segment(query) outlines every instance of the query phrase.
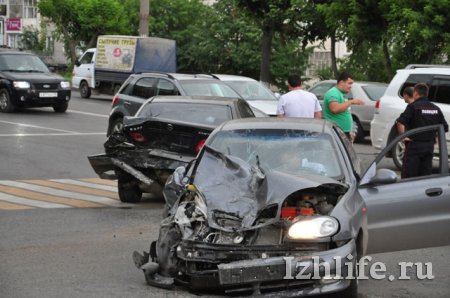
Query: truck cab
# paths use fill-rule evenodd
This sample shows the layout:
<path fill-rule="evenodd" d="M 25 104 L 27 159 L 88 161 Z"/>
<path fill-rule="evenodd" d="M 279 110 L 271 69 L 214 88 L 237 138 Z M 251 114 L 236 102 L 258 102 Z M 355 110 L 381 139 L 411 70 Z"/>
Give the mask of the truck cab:
<path fill-rule="evenodd" d="M 91 88 L 94 88 L 95 84 L 95 79 L 94 75 L 96 54 L 96 48 L 91 48 L 86 51 L 80 58 L 80 59 L 76 61 L 73 71 L 72 82 L 72 86 L 80 90 L 80 94 L 82 98 L 89 98 L 91 93 Z"/>

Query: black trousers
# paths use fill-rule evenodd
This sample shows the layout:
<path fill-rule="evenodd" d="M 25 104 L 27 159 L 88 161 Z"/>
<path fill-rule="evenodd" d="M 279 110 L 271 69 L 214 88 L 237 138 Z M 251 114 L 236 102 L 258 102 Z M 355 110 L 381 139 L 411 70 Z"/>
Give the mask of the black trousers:
<path fill-rule="evenodd" d="M 432 165 L 434 146 L 434 141 L 428 142 L 415 141 L 406 142 L 406 148 L 403 160 L 402 174 L 401 177 L 406 178 L 422 176 L 429 175 L 432 173 Z"/>

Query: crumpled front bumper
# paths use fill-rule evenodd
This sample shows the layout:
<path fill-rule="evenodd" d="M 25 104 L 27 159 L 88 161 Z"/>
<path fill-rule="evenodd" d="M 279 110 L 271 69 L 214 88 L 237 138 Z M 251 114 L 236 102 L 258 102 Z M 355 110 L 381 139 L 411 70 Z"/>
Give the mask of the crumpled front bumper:
<path fill-rule="evenodd" d="M 219 288 L 223 289 L 228 293 L 234 293 L 249 292 L 253 295 L 264 294 L 264 296 L 282 297 L 295 297 L 331 293 L 344 290 L 350 285 L 351 279 L 344 278 L 356 274 L 348 271 L 353 269 L 355 258 L 346 259 L 350 256 L 356 256 L 355 240 L 351 240 L 341 247 L 316 252 L 297 250 L 276 251 L 269 249 L 265 252 L 256 250 L 252 247 L 241 246 L 238 250 L 231 251 L 229 246 L 224 246 L 223 250 L 217 246 L 208 247 L 203 244 L 197 246 L 191 244 L 188 248 L 182 244 L 177 251 L 177 257 L 188 263 L 207 263 L 217 257 L 221 259 L 229 255 L 241 260 L 219 263 L 215 269 L 197 270 L 202 266 L 186 266 L 187 270 L 185 274 L 189 276 L 190 286 L 195 289 L 210 289 Z M 260 258 L 253 258 L 258 254 Z"/>

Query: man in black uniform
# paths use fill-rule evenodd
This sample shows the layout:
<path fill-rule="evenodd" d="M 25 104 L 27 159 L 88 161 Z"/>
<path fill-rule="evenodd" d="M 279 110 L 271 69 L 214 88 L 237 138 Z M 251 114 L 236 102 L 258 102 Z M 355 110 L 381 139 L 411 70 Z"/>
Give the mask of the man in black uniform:
<path fill-rule="evenodd" d="M 415 128 L 438 124 L 443 124 L 446 132 L 448 132 L 448 125 L 439 107 L 432 103 L 427 99 L 428 95 L 428 86 L 424 83 L 419 83 L 414 86 L 413 97 L 413 102 L 409 104 L 397 120 L 397 129 L 399 134 L 404 133 L 406 129 L 410 130 Z M 436 135 L 428 133 L 420 133 L 404 139 L 406 147 L 403 162 L 402 173 L 401 178 L 407 178 L 428 175 L 432 173 L 432 163 L 435 140 Z"/>

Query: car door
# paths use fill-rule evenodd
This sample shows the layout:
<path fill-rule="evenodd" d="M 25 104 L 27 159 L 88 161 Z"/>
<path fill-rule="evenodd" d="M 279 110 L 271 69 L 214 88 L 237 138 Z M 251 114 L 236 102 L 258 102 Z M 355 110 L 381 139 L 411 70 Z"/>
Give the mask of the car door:
<path fill-rule="evenodd" d="M 411 130 L 393 140 L 380 154 L 362 177 L 358 190 L 365 203 L 368 223 L 368 244 L 367 253 L 376 253 L 421 248 L 448 245 L 450 244 L 450 234 L 447 230 L 450 226 L 450 181 L 445 134 L 443 126 L 435 125 Z M 385 165 L 381 162 L 396 143 L 407 137 L 419 132 L 436 133 L 436 130 L 439 150 L 435 167 L 433 174 L 427 176 L 404 179 L 398 178 L 398 173 L 388 169 L 382 169 Z"/>
<path fill-rule="evenodd" d="M 88 82 L 90 88 L 95 87 L 94 78 L 94 72 L 95 54 L 95 50 L 90 49 L 85 52 L 79 59 L 79 65 L 74 67 L 74 75 L 71 83 L 79 88 L 80 82 L 84 80 Z"/>

